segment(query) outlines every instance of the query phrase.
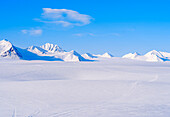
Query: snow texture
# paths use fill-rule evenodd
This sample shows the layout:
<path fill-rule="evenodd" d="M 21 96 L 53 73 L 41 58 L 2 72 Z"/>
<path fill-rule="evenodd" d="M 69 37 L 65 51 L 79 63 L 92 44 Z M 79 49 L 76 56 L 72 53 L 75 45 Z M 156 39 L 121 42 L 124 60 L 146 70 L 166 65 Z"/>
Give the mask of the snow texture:
<path fill-rule="evenodd" d="M 118 58 L 114 57 L 112 58 L 100 58 L 100 61 L 92 62 L 71 62 L 49 61 L 31 61 L 7 59 L 2 59 L 0 63 L 0 117 L 169 117 L 170 113 L 170 91 L 169 93 L 170 85 L 170 62 L 154 62 L 136 61 L 128 59 Z"/>

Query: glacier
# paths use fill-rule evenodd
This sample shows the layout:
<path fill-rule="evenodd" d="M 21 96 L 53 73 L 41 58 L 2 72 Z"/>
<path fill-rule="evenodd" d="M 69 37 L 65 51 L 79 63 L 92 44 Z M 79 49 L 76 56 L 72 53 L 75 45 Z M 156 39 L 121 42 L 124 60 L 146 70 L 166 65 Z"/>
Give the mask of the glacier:
<path fill-rule="evenodd" d="M 34 61 L 16 60 L 12 59 L 12 60 L 3 59 L 0 63 L 0 117 L 169 117 L 170 111 L 170 91 L 169 93 L 170 85 L 170 62 L 154 62 L 138 61 L 127 59 L 114 57 L 112 58 L 100 58 L 102 61 L 90 62 L 73 62 L 51 61 L 44 61 L 38 60 Z"/>

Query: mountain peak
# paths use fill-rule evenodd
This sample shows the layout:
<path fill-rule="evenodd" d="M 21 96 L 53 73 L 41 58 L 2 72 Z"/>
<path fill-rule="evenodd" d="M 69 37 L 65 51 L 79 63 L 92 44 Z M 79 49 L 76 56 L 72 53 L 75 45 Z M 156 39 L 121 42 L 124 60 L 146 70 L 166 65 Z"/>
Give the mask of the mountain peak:
<path fill-rule="evenodd" d="M 141 55 L 137 52 L 132 53 L 135 55 Z"/>
<path fill-rule="evenodd" d="M 48 51 L 41 48 L 41 47 L 36 46 L 32 46 L 26 49 L 29 51 L 37 54 L 43 54 L 47 52 L 48 52 Z"/>
<path fill-rule="evenodd" d="M 5 39 L 3 40 L 1 40 L 0 43 L 0 55 L 1 57 L 14 58 L 22 58 L 22 56 L 16 48 L 16 47 L 12 45 L 12 43 Z"/>
<path fill-rule="evenodd" d="M 74 50 L 73 50 L 69 52 L 65 52 L 67 53 L 63 56 L 64 61 L 86 61 L 86 59 L 81 56 L 81 55 Z"/>
<path fill-rule="evenodd" d="M 102 57 L 110 58 L 114 56 L 107 52 L 103 54 Z"/>
<path fill-rule="evenodd" d="M 97 58 L 97 56 L 95 56 L 89 53 L 85 53 L 85 54 L 80 55 L 86 59 L 90 59 Z"/>
<path fill-rule="evenodd" d="M 0 52 L 3 53 L 7 50 L 8 50 L 12 47 L 12 43 L 7 40 L 3 39 L 5 40 L 1 40 L 0 43 Z"/>
<path fill-rule="evenodd" d="M 9 42 L 9 40 L 5 39 L 4 39 L 0 41 L 4 41 Z"/>
<path fill-rule="evenodd" d="M 11 43 L 9 40 L 5 39 L 4 39 L 0 41 L 2 44 L 2 42 Z"/>
<path fill-rule="evenodd" d="M 44 45 L 40 46 L 41 48 L 48 51 L 53 53 L 56 52 L 64 52 L 64 50 L 57 45 L 52 44 L 48 43 L 47 43 Z"/>
<path fill-rule="evenodd" d="M 150 51 L 147 53 L 160 53 L 158 51 L 154 50 Z"/>
<path fill-rule="evenodd" d="M 136 52 L 134 53 L 130 53 L 123 56 L 122 58 L 125 58 L 134 59 L 140 55 L 140 54 Z"/>
<path fill-rule="evenodd" d="M 145 54 L 145 56 L 156 56 L 162 58 L 164 58 L 164 56 L 159 52 L 155 50 L 153 50 Z"/>

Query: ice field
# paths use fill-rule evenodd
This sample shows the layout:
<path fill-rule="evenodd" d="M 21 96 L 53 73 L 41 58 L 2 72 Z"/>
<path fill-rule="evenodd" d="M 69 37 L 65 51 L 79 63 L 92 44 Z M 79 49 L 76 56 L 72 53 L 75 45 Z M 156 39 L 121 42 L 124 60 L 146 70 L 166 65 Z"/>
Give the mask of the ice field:
<path fill-rule="evenodd" d="M 94 62 L 53 62 L 41 61 L 1 60 L 0 65 L 0 117 L 169 117 L 170 113 L 170 66 L 170 62 L 148 62 L 117 58 L 116 57 L 109 59 L 104 59 Z"/>

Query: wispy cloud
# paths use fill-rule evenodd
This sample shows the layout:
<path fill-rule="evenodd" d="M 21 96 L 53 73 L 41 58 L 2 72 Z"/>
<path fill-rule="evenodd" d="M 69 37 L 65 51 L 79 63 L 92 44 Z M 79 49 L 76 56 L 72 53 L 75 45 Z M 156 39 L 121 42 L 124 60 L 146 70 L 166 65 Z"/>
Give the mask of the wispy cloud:
<path fill-rule="evenodd" d="M 85 14 L 80 14 L 79 12 L 71 10 L 65 9 L 57 9 L 47 8 L 43 8 L 43 13 L 41 14 L 41 18 L 39 19 L 34 19 L 41 22 L 47 23 L 58 24 L 56 25 L 60 24 L 65 27 L 70 26 L 81 26 L 85 25 L 90 24 L 92 19 L 94 19 L 90 16 Z"/>
<path fill-rule="evenodd" d="M 120 35 L 121 37 L 120 33 L 111 33 L 111 35 L 119 37 Z"/>
<path fill-rule="evenodd" d="M 81 33 L 76 33 L 78 34 L 73 34 L 73 35 L 78 37 L 82 37 L 84 35 Z"/>
<path fill-rule="evenodd" d="M 95 35 L 94 33 L 88 33 L 88 35 L 92 36 L 96 36 Z"/>
<path fill-rule="evenodd" d="M 136 29 L 134 28 L 127 28 L 126 31 L 134 32 Z"/>
<path fill-rule="evenodd" d="M 72 35 L 74 36 L 80 37 L 85 36 L 95 36 L 95 34 L 91 33 L 77 33 L 75 34 Z"/>
<path fill-rule="evenodd" d="M 24 34 L 35 35 L 41 35 L 43 31 L 41 30 L 43 29 L 31 29 L 29 30 L 22 30 L 20 31 Z"/>
<path fill-rule="evenodd" d="M 119 33 L 114 32 L 112 33 L 94 33 L 96 34 L 92 33 L 79 33 L 73 34 L 73 36 L 82 37 L 86 36 L 95 37 L 107 37 L 105 36 L 110 37 L 119 37 L 122 35 Z"/>

